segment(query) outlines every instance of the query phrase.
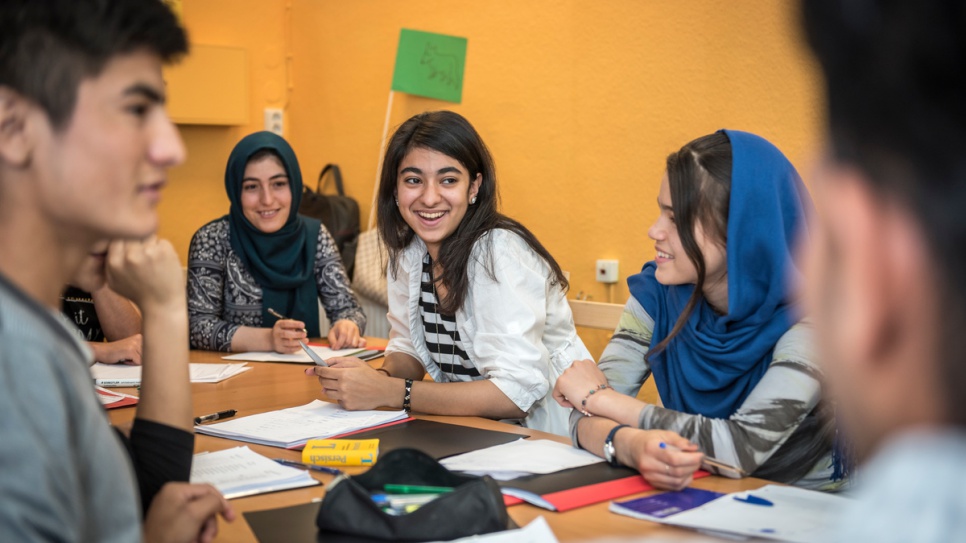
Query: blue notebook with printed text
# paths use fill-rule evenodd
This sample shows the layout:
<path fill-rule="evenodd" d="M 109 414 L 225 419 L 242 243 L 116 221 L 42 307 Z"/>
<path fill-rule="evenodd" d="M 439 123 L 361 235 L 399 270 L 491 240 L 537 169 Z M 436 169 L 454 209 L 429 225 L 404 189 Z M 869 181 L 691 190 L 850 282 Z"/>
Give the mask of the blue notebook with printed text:
<path fill-rule="evenodd" d="M 613 512 L 646 520 L 662 519 L 675 514 L 701 506 L 723 495 L 722 493 L 688 487 L 680 491 L 672 492 L 667 492 L 623 502 L 613 502 L 609 509 Z"/>

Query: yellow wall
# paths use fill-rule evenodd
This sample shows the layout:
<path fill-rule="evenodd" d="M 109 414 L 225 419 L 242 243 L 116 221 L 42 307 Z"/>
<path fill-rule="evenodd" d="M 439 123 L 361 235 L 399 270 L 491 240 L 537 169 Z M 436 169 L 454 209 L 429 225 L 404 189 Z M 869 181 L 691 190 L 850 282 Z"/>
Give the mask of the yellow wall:
<path fill-rule="evenodd" d="M 188 152 L 188 159 L 185 164 L 172 170 L 164 197 L 160 206 L 161 224 L 159 235 L 173 241 L 184 263 L 191 237 L 199 227 L 228 211 L 228 201 L 224 187 L 224 170 L 227 157 L 235 143 L 243 136 L 263 127 L 263 107 L 284 107 L 286 99 L 287 80 L 286 57 L 288 34 L 286 30 L 286 6 L 282 0 L 182 0 L 182 18 L 192 42 L 200 44 L 242 47 L 248 50 L 251 104 L 249 117 L 253 124 L 238 127 L 180 126 Z M 238 90 L 228 87 L 216 90 L 228 94 Z M 293 141 L 298 150 L 302 147 Z"/>
<path fill-rule="evenodd" d="M 719 0 L 548 0 L 471 2 L 450 0 L 183 0 L 184 19 L 196 43 L 250 47 L 253 126 L 237 128 L 184 127 L 190 161 L 173 172 L 163 211 L 163 234 L 174 241 L 184 257 L 193 230 L 228 210 L 222 180 L 224 163 L 233 143 L 245 133 L 261 128 L 262 108 L 286 106 L 286 135 L 294 145 L 310 184 L 325 161 L 341 164 L 350 194 L 359 200 L 366 221 L 398 36 L 400 27 L 464 36 L 469 39 L 462 105 L 396 94 L 391 126 L 423 110 L 449 108 L 466 116 L 482 134 L 496 160 L 504 211 L 530 227 L 571 275 L 574 293 L 583 291 L 604 302 L 608 292 L 592 278 L 596 258 L 619 258 L 621 280 L 614 292 L 615 302 L 627 297 L 625 279 L 654 254 L 645 230 L 657 214 L 655 202 L 665 156 L 691 139 L 723 127 L 748 130 L 769 138 L 803 171 L 816 149 L 821 128 L 818 74 L 800 41 L 795 3 L 766 0 L 738 2 Z M 285 63 L 286 51 L 293 53 L 290 70 Z M 286 92 L 287 76 L 293 85 L 289 96 Z"/>

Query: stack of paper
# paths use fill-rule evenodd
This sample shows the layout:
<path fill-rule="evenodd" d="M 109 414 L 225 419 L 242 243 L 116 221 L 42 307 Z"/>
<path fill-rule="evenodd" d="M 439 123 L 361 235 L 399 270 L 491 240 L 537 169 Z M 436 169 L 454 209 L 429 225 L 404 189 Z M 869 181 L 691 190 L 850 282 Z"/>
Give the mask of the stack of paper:
<path fill-rule="evenodd" d="M 90 369 L 96 385 L 107 387 L 132 387 L 141 385 L 142 366 L 136 366 L 120 364 L 110 364 L 95 363 Z M 245 363 L 235 364 L 201 364 L 189 363 L 190 381 L 194 383 L 217 383 L 243 372 L 250 370 Z"/>
<path fill-rule="evenodd" d="M 569 445 L 547 440 L 521 440 L 486 448 L 442 459 L 440 463 L 452 471 L 460 471 L 478 475 L 488 475 L 498 480 L 511 480 L 529 474 L 545 474 L 602 462 L 601 458 L 586 451 Z"/>
<path fill-rule="evenodd" d="M 307 471 L 285 466 L 252 451 L 245 446 L 214 452 L 205 452 L 194 455 L 190 478 L 191 483 L 207 483 L 212 485 L 229 499 L 257 494 L 310 486 L 319 484 Z"/>
<path fill-rule="evenodd" d="M 682 493 L 668 493 L 622 502 L 614 502 L 609 506 L 612 512 L 643 519 L 715 533 L 756 537 L 803 543 L 817 543 L 826 540 L 828 526 L 848 503 L 848 498 L 789 486 L 767 485 L 758 490 L 728 494 L 716 497 L 709 492 L 687 489 L 693 495 L 685 498 Z M 705 495 L 714 499 L 706 502 Z"/>
<path fill-rule="evenodd" d="M 297 448 L 302 446 L 310 439 L 332 437 L 406 419 L 409 415 L 404 411 L 347 411 L 335 404 L 315 400 L 306 405 L 239 418 L 225 422 L 195 427 L 196 432 L 209 435 L 270 446 L 289 448 Z"/>
<path fill-rule="evenodd" d="M 240 353 L 224 356 L 223 359 L 227 360 L 267 362 L 303 363 L 314 364 L 313 360 L 305 353 L 300 351 L 292 354 L 282 354 L 274 352 L 250 352 Z M 335 350 L 323 346 L 309 345 L 309 348 L 315 352 L 324 360 L 335 357 L 345 357 L 354 355 L 365 350 L 364 348 L 354 348 Z"/>

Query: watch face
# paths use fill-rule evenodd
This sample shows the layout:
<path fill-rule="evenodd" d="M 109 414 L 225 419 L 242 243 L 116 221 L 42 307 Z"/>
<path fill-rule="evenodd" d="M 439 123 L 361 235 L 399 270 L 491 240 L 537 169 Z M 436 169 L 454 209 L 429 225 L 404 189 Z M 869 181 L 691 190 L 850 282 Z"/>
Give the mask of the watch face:
<path fill-rule="evenodd" d="M 616 451 L 614 446 L 612 442 L 609 441 L 604 444 L 604 456 L 606 461 L 611 464 L 614 464 L 615 460 L 616 460 L 615 455 Z"/>

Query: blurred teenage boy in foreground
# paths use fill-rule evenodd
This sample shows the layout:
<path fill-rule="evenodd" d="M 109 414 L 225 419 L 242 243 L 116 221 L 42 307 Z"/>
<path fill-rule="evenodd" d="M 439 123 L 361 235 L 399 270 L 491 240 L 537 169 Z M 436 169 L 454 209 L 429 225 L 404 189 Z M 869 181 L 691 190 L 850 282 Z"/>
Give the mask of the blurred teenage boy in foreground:
<path fill-rule="evenodd" d="M 165 112 L 161 65 L 186 52 L 188 41 L 171 12 L 158 0 L 3 0 L 0 4 L 0 255 L 0 463 L 4 470 L 0 482 L 0 541 L 210 541 L 217 531 L 216 514 L 235 517 L 227 503 L 212 486 L 164 482 L 187 477 L 180 459 L 192 451 L 190 391 L 187 366 L 187 317 L 180 271 L 164 274 L 177 259 L 170 245 L 149 238 L 158 229 L 157 205 L 168 168 L 185 160 L 184 145 Z M 96 399 L 88 369 L 92 354 L 58 312 L 61 292 L 96 244 L 116 239 L 106 255 L 105 275 L 112 287 L 138 304 L 143 311 L 144 359 L 142 395 L 127 454 Z M 143 526 L 138 484 L 147 510 Z M 169 461 L 183 467 L 170 470 Z"/>
<path fill-rule="evenodd" d="M 809 289 L 824 368 L 846 432 L 865 463 L 859 473 L 859 500 L 834 535 L 838 541 L 961 541 L 966 533 L 966 356 L 966 50 L 966 4 L 960 1 L 874 1 L 804 0 L 804 20 L 809 39 L 827 79 L 830 148 L 813 190 L 819 212 L 819 230 L 809 256 Z"/>

